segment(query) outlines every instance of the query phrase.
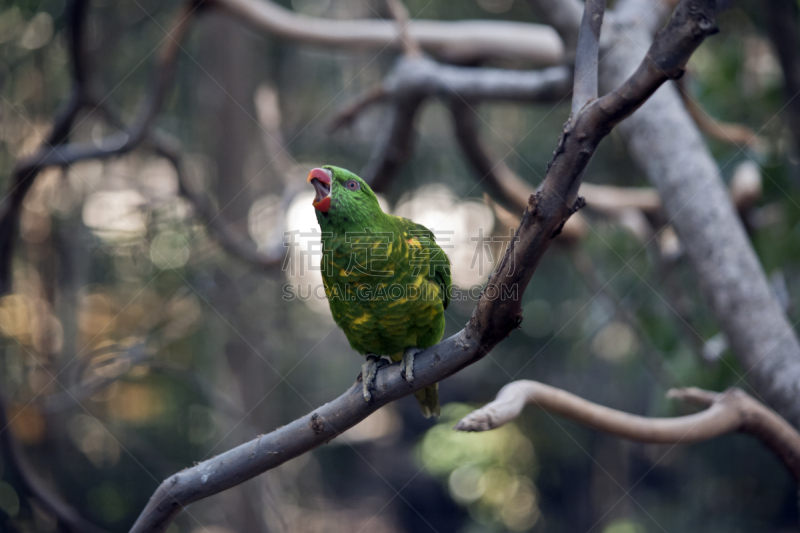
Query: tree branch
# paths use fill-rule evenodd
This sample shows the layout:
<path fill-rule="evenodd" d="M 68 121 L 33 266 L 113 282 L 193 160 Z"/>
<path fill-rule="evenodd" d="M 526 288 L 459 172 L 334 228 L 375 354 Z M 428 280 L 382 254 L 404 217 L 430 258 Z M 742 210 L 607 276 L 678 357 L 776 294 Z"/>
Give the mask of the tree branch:
<path fill-rule="evenodd" d="M 8 412 L 4 395 L 0 392 L 0 448 L 6 464 L 20 483 L 24 492 L 41 504 L 46 511 L 52 515 L 63 528 L 72 533 L 103 533 L 104 530 L 87 521 L 59 497 L 42 481 L 24 457 L 24 453 L 19 444 L 13 436 L 7 416 Z"/>
<path fill-rule="evenodd" d="M 729 123 L 717 121 L 690 96 L 684 79 L 676 81 L 681 99 L 689 114 L 695 122 L 700 131 L 712 138 L 735 146 L 739 148 L 748 147 L 758 152 L 764 152 L 766 145 L 765 141 L 757 135 L 755 131 L 743 124 Z"/>
<path fill-rule="evenodd" d="M 720 177 L 720 169 L 685 109 L 674 87 L 668 86 L 659 91 L 642 109 L 620 125 L 620 131 L 634 160 L 643 168 L 652 184 L 657 187 L 664 208 L 697 275 L 699 284 L 715 318 L 745 370 L 743 377 L 752 381 L 756 391 L 778 412 L 796 427 L 800 427 L 800 343 L 780 304 L 775 297 L 752 246 Z M 630 27 L 623 40 L 608 53 L 601 68 L 601 85 L 614 88 L 635 68 L 641 58 L 640 49 L 648 45 L 651 38 L 646 32 Z"/>
<path fill-rule="evenodd" d="M 8 418 L 5 393 L 0 390 L 0 449 L 7 465 L 17 479 L 24 493 L 39 502 L 66 531 L 74 532 L 103 533 L 101 529 L 84 519 L 49 488 L 29 465 L 19 444 L 13 435 Z M 84 50 L 84 32 L 86 16 L 89 5 L 88 0 L 73 0 L 68 7 L 68 38 L 73 71 L 73 84 L 70 96 L 55 120 L 51 131 L 45 140 L 44 149 L 51 148 L 67 141 L 75 117 L 87 99 L 88 88 L 86 82 Z M 35 174 L 21 169 L 14 172 L 11 182 L 11 191 L 0 203 L 0 297 L 11 291 L 12 279 L 11 263 L 13 247 L 19 221 L 19 213 L 24 199 L 33 184 Z"/>
<path fill-rule="evenodd" d="M 259 251 L 255 243 L 242 232 L 226 221 L 202 192 L 195 191 L 189 183 L 185 166 L 181 154 L 179 142 L 164 132 L 155 129 L 148 133 L 146 139 L 154 148 L 158 154 L 168 160 L 172 165 L 178 178 L 180 194 L 192 204 L 195 214 L 205 221 L 206 225 L 222 248 L 232 255 L 257 267 L 264 269 L 271 269 L 281 265 L 285 258 L 284 249 L 277 253 L 263 253 Z"/>
<path fill-rule="evenodd" d="M 414 137 L 414 122 L 418 111 L 425 98 L 414 95 L 395 98 L 376 141 L 370 159 L 361 172 L 362 178 L 369 183 L 375 191 L 384 191 L 394 178 L 397 172 L 410 157 L 413 151 Z"/>
<path fill-rule="evenodd" d="M 505 208 L 515 214 L 524 212 L 527 208 L 528 198 L 535 193 L 535 189 L 519 177 L 502 161 L 495 161 L 480 141 L 478 135 L 478 130 L 473 109 L 459 98 L 452 98 L 450 102 L 450 109 L 453 119 L 454 133 L 464 156 L 474 169 L 479 183 L 487 188 L 491 196 Z M 585 233 L 586 225 L 580 213 L 575 213 L 562 227 L 561 238 L 570 241 L 578 241 Z M 518 214 L 514 226 L 519 223 Z"/>
<path fill-rule="evenodd" d="M 133 527 L 132 532 L 165 531 L 172 519 L 188 504 L 229 488 L 327 442 L 387 403 L 442 380 L 485 356 L 495 345 L 508 336 L 521 321 L 521 298 L 542 256 L 569 217 L 581 204 L 575 193 L 585 166 L 598 144 L 613 126 L 643 103 L 658 86 L 670 77 L 681 74 L 687 60 L 706 35 L 714 32 L 715 5 L 712 0 L 684 0 L 677 9 L 667 28 L 658 35 L 645 62 L 620 88 L 584 107 L 565 128 L 542 185 L 529 201 L 521 223 L 501 262 L 492 275 L 467 325 L 461 332 L 416 355 L 415 379 L 411 385 L 401 376 L 398 363 L 378 371 L 372 402 L 365 402 L 358 382 L 338 398 L 307 415 L 270 433 L 178 473 L 165 480 L 157 490 Z"/>
<path fill-rule="evenodd" d="M 124 363 L 124 369 L 114 375 L 99 375 L 95 372 L 86 380 L 68 389 L 43 397 L 38 409 L 44 414 L 51 414 L 60 412 L 72 406 L 79 404 L 124 377 L 129 369 L 144 362 L 149 356 L 144 344 L 137 344 L 126 350 L 114 362 Z"/>
<path fill-rule="evenodd" d="M 188 2 L 179 12 L 160 53 L 149 91 L 130 127 L 125 125 L 106 103 L 99 106 L 110 122 L 124 131 L 105 138 L 98 143 L 84 142 L 60 145 L 56 134 L 64 135 L 69 126 L 62 125 L 68 117 L 57 121 L 53 133 L 35 154 L 18 163 L 15 169 L 15 180 L 24 184 L 13 191 L 9 205 L 4 211 L 0 211 L 0 250 L 8 250 L 0 264 L 0 295 L 10 290 L 10 259 L 19 207 L 36 175 L 47 166 L 72 164 L 85 159 L 105 159 L 129 152 L 141 145 L 142 141 L 147 140 L 155 147 L 157 152 L 173 164 L 179 179 L 180 193 L 191 202 L 197 214 L 206 221 L 207 225 L 224 249 L 235 256 L 262 268 L 272 268 L 282 263 L 283 253 L 279 257 L 261 253 L 251 241 L 221 218 L 209 200 L 189 186 L 179 149 L 179 143 L 168 135 L 153 128 L 153 123 L 171 87 L 177 59 L 181 49 L 180 43 L 186 35 L 193 14 L 197 8 L 194 2 Z M 74 115 L 83 105 L 90 105 L 96 101 L 90 96 L 86 95 L 68 110 Z M 83 81 L 76 93 L 86 94 L 86 84 L 90 81 L 87 73 L 82 73 Z M 75 72 L 82 72 L 85 67 L 79 67 Z"/>
<path fill-rule="evenodd" d="M 422 57 L 422 48 L 415 36 L 411 35 L 408 28 L 410 24 L 410 19 L 408 11 L 401 0 L 387 0 L 387 5 L 398 26 L 398 37 L 401 41 L 403 53 L 406 57 Z"/>
<path fill-rule="evenodd" d="M 474 113 L 463 101 L 455 99 L 450 101 L 450 109 L 453 116 L 454 133 L 464 156 L 473 167 L 482 184 L 491 192 L 493 198 L 506 208 L 518 212 L 523 212 L 527 204 L 527 198 L 536 191 L 531 184 L 523 180 L 502 161 L 497 161 L 479 140 Z M 634 209 L 651 216 L 658 215 L 662 209 L 660 197 L 656 189 L 648 187 L 623 187 L 582 182 L 578 193 L 585 198 L 587 209 L 607 215 L 619 215 L 627 210 Z M 744 182 L 734 179 L 730 185 L 730 196 L 738 210 L 744 211 L 753 206 L 761 194 L 760 176 L 751 176 Z M 569 226 L 569 220 L 564 229 L 566 233 Z M 577 213 L 570 221 L 581 215 Z"/>
<path fill-rule="evenodd" d="M 425 20 L 413 20 L 408 27 L 408 35 L 419 43 L 428 53 L 451 62 L 472 63 L 491 59 L 518 60 L 542 66 L 561 64 L 563 52 L 562 43 L 555 31 L 548 26 L 504 21 L 477 21 L 471 20 L 448 22 Z M 381 48 L 390 47 L 401 48 L 402 43 L 397 39 L 396 25 L 390 21 L 380 20 L 340 20 L 317 18 L 298 14 L 267 0 L 210 0 L 212 5 L 236 15 L 244 23 L 282 38 L 316 46 L 351 48 Z"/>
<path fill-rule="evenodd" d="M 605 0 L 586 0 L 577 43 L 575 67 L 575 79 L 573 92 L 572 113 L 576 113 L 592 100 L 598 98 L 598 59 L 600 34 L 605 8 Z"/>
<path fill-rule="evenodd" d="M 460 431 L 486 431 L 502 426 L 520 415 L 525 405 L 534 405 L 544 410 L 597 430 L 622 438 L 644 443 L 671 444 L 701 442 L 734 432 L 748 433 L 759 439 L 779 457 L 796 481 L 800 481 L 800 434 L 781 417 L 740 389 L 734 388 L 719 394 L 694 388 L 669 390 L 668 397 L 701 404 L 709 408 L 696 414 L 671 418 L 653 418 L 634 415 L 599 405 L 562 390 L 535 381 L 521 380 L 507 384 L 499 391 L 495 400 L 463 418 L 454 428 Z"/>
<path fill-rule="evenodd" d="M 567 67 L 554 67 L 538 71 L 529 72 L 506 69 L 471 68 L 445 65 L 424 57 L 414 57 L 402 56 L 380 86 L 360 97 L 336 116 L 331 123 L 330 130 L 352 122 L 357 114 L 368 106 L 379 101 L 388 101 L 391 106 L 387 123 L 381 129 L 381 135 L 376 144 L 369 162 L 360 175 L 377 190 L 383 190 L 393 179 L 397 172 L 412 154 L 413 145 L 414 121 L 418 110 L 428 97 L 438 97 L 458 101 L 475 103 L 485 99 L 538 102 L 560 100 L 571 90 L 572 76 Z"/>
<path fill-rule="evenodd" d="M 106 158 L 127 153 L 139 146 L 146 136 L 172 86 L 177 57 L 181 50 L 181 43 L 189 28 L 193 13 L 196 9 L 194 2 L 188 2 L 179 11 L 160 52 L 148 94 L 143 101 L 134 121 L 120 133 L 106 137 L 99 142 L 81 142 L 51 147 L 43 146 L 33 155 L 18 163 L 15 172 L 27 175 L 34 175 L 43 169 L 50 166 L 71 164 L 85 159 Z"/>
<path fill-rule="evenodd" d="M 572 86 L 572 73 L 569 68 L 562 66 L 546 68 L 541 70 L 523 71 L 510 69 L 465 67 L 443 64 L 426 57 L 414 58 L 403 56 L 396 63 L 379 87 L 374 88 L 358 98 L 338 114 L 334 124 L 347 124 L 362 108 L 385 99 L 398 99 L 410 97 L 439 97 L 447 99 L 459 99 L 476 104 L 484 100 L 527 102 L 558 102 L 570 93 Z"/>

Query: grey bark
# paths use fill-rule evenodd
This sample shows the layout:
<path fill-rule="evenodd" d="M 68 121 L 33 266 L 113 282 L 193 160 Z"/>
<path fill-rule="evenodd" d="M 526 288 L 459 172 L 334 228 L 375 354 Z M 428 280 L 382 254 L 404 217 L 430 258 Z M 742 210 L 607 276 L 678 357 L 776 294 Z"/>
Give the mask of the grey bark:
<path fill-rule="evenodd" d="M 682 103 L 674 85 L 663 85 L 637 112 L 620 124 L 619 128 L 632 156 L 646 173 L 651 183 L 659 190 L 665 210 L 675 228 L 696 273 L 703 293 L 733 350 L 745 369 L 743 377 L 753 384 L 757 393 L 796 427 L 800 427 L 800 344 L 793 328 L 770 289 L 764 272 L 729 197 L 721 177 L 720 169 Z M 646 31 L 635 28 L 628 33 L 621 31 L 622 41 L 611 49 L 601 64 L 601 87 L 605 90 L 619 85 L 639 64 L 652 39 Z"/>

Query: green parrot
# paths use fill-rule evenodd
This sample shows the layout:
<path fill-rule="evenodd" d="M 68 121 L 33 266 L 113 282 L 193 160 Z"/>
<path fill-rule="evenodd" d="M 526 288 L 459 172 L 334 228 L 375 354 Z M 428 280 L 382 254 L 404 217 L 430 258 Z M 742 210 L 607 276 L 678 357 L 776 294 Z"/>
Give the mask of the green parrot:
<path fill-rule="evenodd" d="M 344 332 L 352 348 L 366 357 L 362 370 L 363 395 L 366 401 L 370 401 L 379 358 L 386 356 L 395 362 L 401 361 L 401 371 L 408 382 L 413 382 L 413 366 L 416 353 L 439 342 L 443 336 L 445 325 L 444 311 L 449 304 L 451 287 L 450 262 L 443 250 L 435 242 L 433 232 L 408 219 L 384 213 L 380 207 L 376 196 L 365 181 L 347 170 L 332 166 L 312 169 L 307 178 L 317 192 L 313 204 L 322 234 L 322 277 L 334 321 Z M 425 416 L 439 415 L 438 383 L 414 393 Z"/>

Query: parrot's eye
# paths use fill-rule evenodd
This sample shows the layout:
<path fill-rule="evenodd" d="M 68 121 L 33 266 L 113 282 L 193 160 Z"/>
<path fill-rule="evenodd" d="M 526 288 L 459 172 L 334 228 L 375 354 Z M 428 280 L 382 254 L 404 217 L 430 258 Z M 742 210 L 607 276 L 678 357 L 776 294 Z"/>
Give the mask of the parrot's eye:
<path fill-rule="evenodd" d="M 360 189 L 360 184 L 355 180 L 348 180 L 345 184 L 346 188 L 352 191 L 356 191 Z"/>

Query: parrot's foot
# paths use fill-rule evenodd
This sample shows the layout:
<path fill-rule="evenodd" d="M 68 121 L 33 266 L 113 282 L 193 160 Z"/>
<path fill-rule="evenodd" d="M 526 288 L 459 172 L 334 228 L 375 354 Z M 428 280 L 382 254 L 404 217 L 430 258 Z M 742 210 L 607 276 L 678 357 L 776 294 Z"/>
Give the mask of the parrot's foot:
<path fill-rule="evenodd" d="M 374 383 L 378 367 L 378 362 L 381 358 L 372 354 L 367 354 L 365 363 L 362 366 L 362 383 L 364 399 L 368 402 L 371 400 L 371 394 L 370 389 L 374 389 Z"/>
<path fill-rule="evenodd" d="M 415 356 L 423 350 L 416 348 L 409 348 L 404 352 L 401 364 L 401 371 L 406 381 L 410 383 L 414 381 L 413 369 Z"/>

